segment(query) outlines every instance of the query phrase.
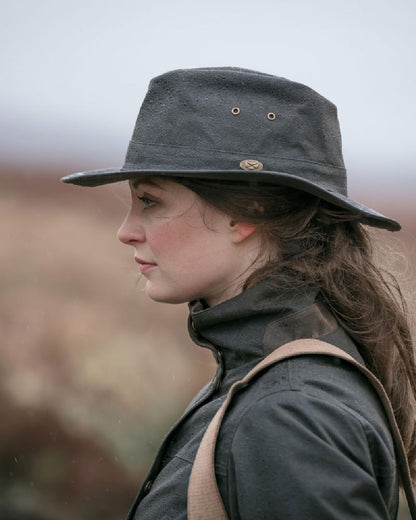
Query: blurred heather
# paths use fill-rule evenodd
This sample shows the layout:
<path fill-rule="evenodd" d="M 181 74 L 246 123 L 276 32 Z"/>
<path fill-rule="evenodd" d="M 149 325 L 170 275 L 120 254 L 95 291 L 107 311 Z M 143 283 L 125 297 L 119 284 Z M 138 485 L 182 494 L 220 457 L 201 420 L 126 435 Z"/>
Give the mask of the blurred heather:
<path fill-rule="evenodd" d="M 210 355 L 190 345 L 186 330 L 186 306 L 157 305 L 148 301 L 137 282 L 138 272 L 130 251 L 117 242 L 115 235 L 127 206 L 127 195 L 116 186 L 91 190 L 67 186 L 58 182 L 59 175 L 38 175 L 28 178 L 20 173 L 3 169 L 0 174 L 1 284 L 0 321 L 2 333 L 0 371 L 0 488 L 3 501 L 57 520 L 69 518 L 108 519 L 119 518 L 127 509 L 149 465 L 159 441 L 192 396 L 209 377 L 214 367 Z"/>

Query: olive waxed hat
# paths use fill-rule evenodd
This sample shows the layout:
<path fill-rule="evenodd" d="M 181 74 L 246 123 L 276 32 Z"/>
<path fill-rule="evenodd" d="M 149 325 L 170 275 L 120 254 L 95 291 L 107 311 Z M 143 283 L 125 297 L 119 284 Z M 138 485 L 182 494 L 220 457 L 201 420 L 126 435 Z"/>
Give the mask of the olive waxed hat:
<path fill-rule="evenodd" d="M 302 190 L 360 215 L 362 223 L 395 231 L 401 229 L 398 222 L 348 198 L 346 173 L 342 155 L 341 137 L 335 105 L 307 86 L 279 77 L 241 68 L 222 67 L 175 70 L 152 79 L 139 113 L 123 167 L 94 170 L 72 174 L 63 178 L 63 182 L 86 186 L 94 186 L 126 180 L 139 175 L 187 177 L 284 185 Z"/>

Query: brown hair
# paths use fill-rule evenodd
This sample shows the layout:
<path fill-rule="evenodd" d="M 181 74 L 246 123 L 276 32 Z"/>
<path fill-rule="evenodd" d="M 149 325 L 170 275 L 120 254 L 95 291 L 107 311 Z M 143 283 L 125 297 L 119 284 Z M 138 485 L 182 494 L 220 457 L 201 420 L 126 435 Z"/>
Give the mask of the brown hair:
<path fill-rule="evenodd" d="M 245 283 L 245 288 L 279 273 L 274 279 L 287 287 L 308 284 L 319 288 L 321 296 L 342 326 L 355 340 L 368 368 L 380 379 L 390 399 L 405 446 L 413 478 L 416 477 L 416 365 L 410 329 L 407 320 L 405 302 L 396 279 L 376 266 L 373 261 L 372 243 L 367 231 L 359 221 L 359 216 L 299 190 L 281 186 L 242 183 L 181 178 L 176 180 L 196 193 L 207 202 L 235 219 L 256 224 L 262 233 L 264 244 L 278 244 L 279 255 L 254 272 Z"/>

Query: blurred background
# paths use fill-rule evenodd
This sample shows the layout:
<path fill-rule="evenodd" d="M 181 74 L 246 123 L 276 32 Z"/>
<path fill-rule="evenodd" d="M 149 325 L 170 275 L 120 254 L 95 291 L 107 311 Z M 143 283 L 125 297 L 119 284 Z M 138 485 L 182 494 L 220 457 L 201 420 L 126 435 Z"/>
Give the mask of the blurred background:
<path fill-rule="evenodd" d="M 131 251 L 117 242 L 116 232 L 128 208 L 128 196 L 122 184 L 91 189 L 62 185 L 58 178 L 74 171 L 121 165 L 141 102 L 151 77 L 174 68 L 230 65 L 251 68 L 306 83 L 338 105 L 351 196 L 401 221 L 404 229 L 397 234 L 378 233 L 382 259 L 397 273 L 411 306 L 414 300 L 416 251 L 415 166 L 415 95 L 416 5 L 413 0 L 256 0 L 213 0 L 209 2 L 156 0 L 1 0 L 0 64 L 2 75 L 0 86 L 0 270 L 0 344 L 0 519 L 66 520 L 75 518 L 110 520 L 124 517 L 164 434 L 194 394 L 210 378 L 215 368 L 210 354 L 191 344 L 186 331 L 187 307 L 152 303 L 145 298 Z"/>

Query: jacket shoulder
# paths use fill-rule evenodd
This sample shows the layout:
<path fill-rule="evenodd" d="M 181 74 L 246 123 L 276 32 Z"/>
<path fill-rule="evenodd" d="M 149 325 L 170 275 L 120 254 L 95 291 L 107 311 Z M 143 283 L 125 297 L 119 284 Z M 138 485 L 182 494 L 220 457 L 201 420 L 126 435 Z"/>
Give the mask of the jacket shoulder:
<path fill-rule="evenodd" d="M 363 375 L 350 365 L 335 358 L 315 355 L 289 359 L 271 367 L 237 397 L 227 413 L 218 440 L 216 454 L 216 470 L 221 491 L 226 494 L 230 513 L 244 504 L 246 515 L 258 514 L 251 510 L 250 501 L 242 497 L 250 494 L 249 486 L 262 490 L 273 484 L 274 493 L 272 501 L 277 500 L 273 506 L 282 516 L 324 518 L 323 511 L 317 501 L 322 492 L 338 494 L 354 493 L 357 484 L 364 495 L 355 503 L 365 511 L 369 506 L 376 512 L 384 507 L 394 511 L 397 483 L 393 444 L 383 410 L 371 385 Z M 295 494 L 310 498 L 310 509 L 292 504 Z M 340 502 L 338 513 L 331 511 L 334 519 L 347 504 Z M 287 501 L 291 498 L 287 509 L 278 509 Z M 370 518 L 388 518 L 385 513 Z M 265 492 L 264 499 L 270 500 L 270 495 Z M 235 496 L 239 497 L 239 504 L 233 502 Z M 380 501 L 380 488 L 384 499 Z"/>

